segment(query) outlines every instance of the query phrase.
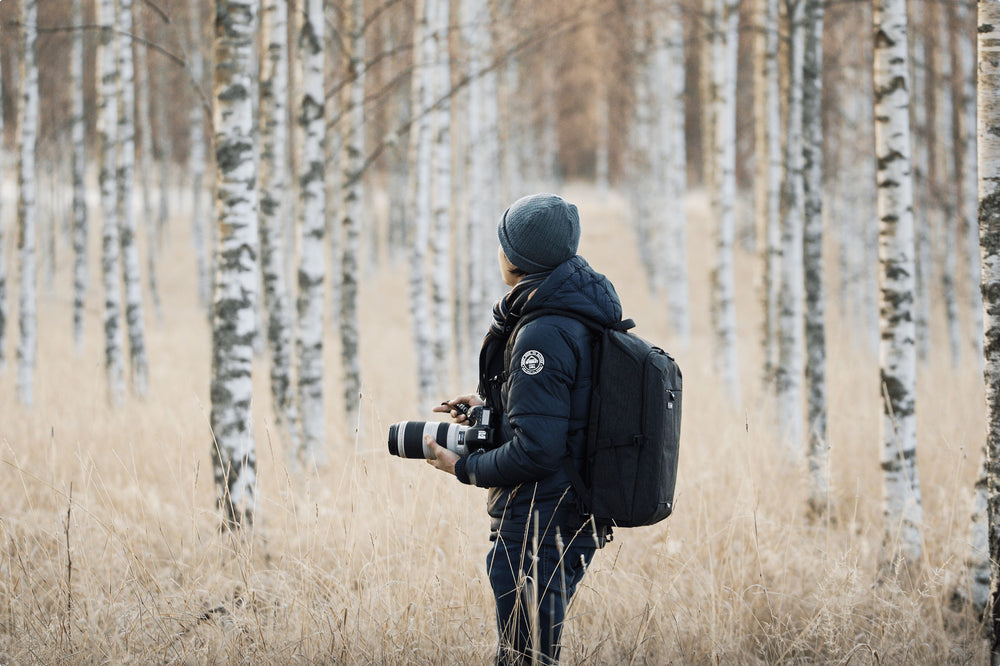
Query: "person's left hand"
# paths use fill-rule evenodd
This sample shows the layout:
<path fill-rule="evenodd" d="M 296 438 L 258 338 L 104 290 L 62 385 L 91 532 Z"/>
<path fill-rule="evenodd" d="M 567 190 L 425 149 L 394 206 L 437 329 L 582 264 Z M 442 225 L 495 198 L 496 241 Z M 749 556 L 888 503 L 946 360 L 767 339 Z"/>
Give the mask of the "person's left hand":
<path fill-rule="evenodd" d="M 437 444 L 432 435 L 424 435 L 424 442 L 432 453 L 432 458 L 427 460 L 428 463 L 439 470 L 455 475 L 455 464 L 459 458 L 458 454 L 448 449 Z"/>

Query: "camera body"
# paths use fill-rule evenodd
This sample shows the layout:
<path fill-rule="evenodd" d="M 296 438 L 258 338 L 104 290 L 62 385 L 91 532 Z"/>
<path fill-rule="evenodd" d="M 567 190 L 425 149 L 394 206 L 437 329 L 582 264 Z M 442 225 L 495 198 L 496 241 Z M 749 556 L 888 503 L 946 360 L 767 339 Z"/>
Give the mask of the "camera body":
<path fill-rule="evenodd" d="M 493 410 L 483 405 L 470 407 L 460 403 L 459 410 L 466 414 L 470 426 L 462 432 L 463 440 L 469 453 L 479 449 L 490 449 L 495 447 L 495 429 L 492 424 L 493 416 Z"/>
<path fill-rule="evenodd" d="M 431 435 L 437 443 L 463 457 L 476 450 L 494 448 L 498 445 L 496 441 L 495 411 L 485 406 L 472 406 L 461 404 L 456 405 L 456 409 L 466 415 L 469 425 L 441 422 L 406 421 L 393 424 L 389 427 L 388 446 L 390 454 L 405 458 L 430 459 L 431 453 L 424 443 L 424 435 Z"/>

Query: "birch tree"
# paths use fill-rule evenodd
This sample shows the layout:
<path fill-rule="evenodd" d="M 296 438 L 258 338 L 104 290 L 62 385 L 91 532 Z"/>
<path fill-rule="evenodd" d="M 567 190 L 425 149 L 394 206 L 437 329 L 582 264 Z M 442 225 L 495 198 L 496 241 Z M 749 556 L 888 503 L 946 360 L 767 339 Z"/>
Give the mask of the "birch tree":
<path fill-rule="evenodd" d="M 104 299 L 105 365 L 108 384 L 109 400 L 114 405 L 120 404 L 124 396 L 124 363 L 121 336 L 121 296 L 119 280 L 120 247 L 117 182 L 117 138 L 118 122 L 117 91 L 118 85 L 116 19 L 115 0 L 101 0 L 100 7 L 101 42 L 99 52 L 99 107 L 98 128 L 101 138 L 101 154 L 99 178 L 101 193 L 102 223 L 102 276 Z"/>
<path fill-rule="evenodd" d="M 739 405 L 740 394 L 736 337 L 735 282 L 733 263 L 736 187 L 735 173 L 736 157 L 736 88 L 738 8 L 738 0 L 714 0 L 716 12 L 721 18 L 718 49 L 713 65 L 713 87 L 715 92 L 713 108 L 716 185 L 713 189 L 713 213 L 717 218 L 716 239 L 716 263 L 714 277 L 715 362 L 716 369 L 731 402 Z"/>
<path fill-rule="evenodd" d="M 991 583 L 989 590 L 991 616 L 989 620 L 991 664 L 1000 664 L 1000 41 L 996 37 L 1000 27 L 1000 1 L 986 0 L 978 4 L 978 75 L 977 118 L 978 168 L 978 222 L 980 238 L 982 274 L 981 288 L 984 320 L 984 378 L 986 401 L 986 442 L 983 475 L 985 483 L 979 489 L 980 498 L 985 493 L 987 504 L 988 559 Z"/>
<path fill-rule="evenodd" d="M 358 420 L 360 412 L 361 384 L 359 317 L 357 312 L 361 218 L 363 209 L 362 178 L 365 158 L 364 151 L 365 116 L 364 112 L 365 68 L 365 20 L 363 0 L 351 0 L 348 25 L 350 44 L 349 50 L 351 83 L 349 91 L 348 132 L 345 144 L 346 156 L 344 176 L 343 235 L 341 346 L 344 375 L 345 412 L 348 426 L 359 427 Z"/>
<path fill-rule="evenodd" d="M 609 163 L 610 159 L 610 103 L 608 86 L 601 77 L 597 97 L 596 123 L 595 180 L 599 193 L 603 197 L 607 195 L 610 189 Z"/>
<path fill-rule="evenodd" d="M 153 165 L 153 138 L 152 131 L 153 125 L 150 106 L 150 72 L 147 60 L 147 45 L 141 44 L 135 51 L 136 69 L 139 73 L 136 84 L 136 116 L 142 129 L 139 154 L 139 167 L 142 196 L 142 216 L 147 248 L 147 277 L 150 294 L 158 321 L 162 321 L 162 312 L 159 297 L 159 289 L 156 276 L 156 263 L 158 255 L 158 236 L 156 218 L 153 213 L 153 195 L 151 181 L 154 172 Z"/>
<path fill-rule="evenodd" d="M 914 195 L 916 208 L 914 221 L 916 238 L 915 271 L 915 301 L 914 306 L 917 353 L 919 359 L 926 359 L 930 344 L 929 326 L 931 309 L 930 286 L 932 269 L 931 230 L 929 211 L 932 200 L 929 181 L 930 166 L 929 161 L 930 151 L 929 146 L 931 133 L 928 124 L 928 108 L 930 101 L 927 82 L 928 63 L 924 30 L 915 29 L 911 42 L 912 59 L 911 63 L 913 96 L 915 103 L 910 105 L 913 118 L 912 142 Z M 914 26 L 920 26 L 924 17 L 925 3 L 913 1 L 909 6 Z"/>
<path fill-rule="evenodd" d="M 262 40 L 267 52 L 261 61 L 260 92 L 261 159 L 260 164 L 260 237 L 264 303 L 267 313 L 267 341 L 270 351 L 270 374 L 271 392 L 276 422 L 289 437 L 290 451 L 297 456 L 299 437 L 295 405 L 291 392 L 292 326 L 291 306 L 286 274 L 284 239 L 285 214 L 288 209 L 286 195 L 289 183 L 288 63 L 288 0 L 266 0 L 262 17 Z"/>
<path fill-rule="evenodd" d="M 883 404 L 880 432 L 884 481 L 885 555 L 893 561 L 899 555 L 910 563 L 918 562 L 921 553 L 920 528 L 922 520 L 921 496 L 916 457 L 916 357 L 913 315 L 914 274 L 914 235 L 910 154 L 908 46 L 905 0 L 876 0 L 874 4 L 874 36 L 875 144 L 877 163 L 880 283 L 880 323 L 881 339 L 879 349 L 880 383 Z"/>
<path fill-rule="evenodd" d="M 191 215 L 191 228 L 192 240 L 195 253 L 199 302 L 204 305 L 208 305 L 210 296 L 208 250 L 206 246 L 204 194 L 205 190 L 206 150 L 204 132 L 204 111 L 199 103 L 191 107 L 189 120 L 190 136 L 188 171 L 191 179 L 192 204 Z M 202 0 L 189 0 L 190 39 L 189 58 L 190 74 L 196 86 L 201 86 L 204 79 L 204 60 L 201 49 L 201 38 L 203 21 L 201 17 Z"/>
<path fill-rule="evenodd" d="M 118 42 L 119 95 L 118 132 L 119 159 L 118 166 L 118 200 L 123 281 L 125 293 L 125 311 L 129 345 L 131 377 L 133 388 L 138 396 L 144 397 L 148 389 L 148 362 L 145 341 L 145 331 L 140 264 L 137 242 L 134 204 L 135 164 L 135 105 L 134 64 L 132 50 L 132 0 L 118 0 L 118 20 L 120 35 Z"/>
<path fill-rule="evenodd" d="M 166 226 L 170 211 L 169 199 L 171 195 L 170 182 L 170 171 L 174 153 L 169 133 L 169 126 L 166 104 L 154 104 L 157 130 L 159 138 L 158 144 L 159 152 L 158 158 L 159 203 L 157 210 L 157 235 L 161 239 Z M 165 67 L 155 67 L 157 78 L 157 88 L 162 91 L 167 89 Z"/>
<path fill-rule="evenodd" d="M 435 371 L 430 333 L 431 325 L 425 269 L 431 220 L 432 128 L 428 111 L 434 104 L 433 90 L 428 77 L 434 54 L 430 31 L 436 0 L 419 0 L 415 3 L 414 50 L 411 114 L 413 120 L 410 131 L 410 186 L 409 217 L 411 221 L 411 247 L 409 269 L 409 290 L 414 347 L 417 361 L 418 394 L 421 404 L 429 405 L 435 393 Z"/>
<path fill-rule="evenodd" d="M 322 0 L 305 0 L 299 11 L 299 54 L 301 61 L 301 101 L 298 118 L 301 140 L 301 157 L 299 165 L 299 249 L 297 312 L 298 393 L 302 427 L 301 456 L 306 464 L 317 465 L 326 463 L 325 440 L 325 417 L 323 407 L 323 334 L 325 265 L 324 259 L 325 207 L 324 156 L 326 130 L 324 116 L 324 20 Z"/>
<path fill-rule="evenodd" d="M 636 69 L 633 86 L 634 104 L 634 114 L 629 133 L 629 178 L 631 190 L 632 222 L 638 244 L 639 256 L 651 290 L 655 290 L 659 286 L 654 278 L 656 260 L 650 238 L 655 205 L 654 198 L 661 185 L 654 174 L 657 143 L 654 137 L 654 104 L 652 55 L 648 36 L 651 21 L 648 1 L 639 0 L 635 5 L 632 23 L 633 56 Z"/>
<path fill-rule="evenodd" d="M 219 227 L 218 270 L 212 320 L 211 426 L 213 431 L 212 460 L 219 505 L 224 514 L 225 525 L 231 528 L 252 525 L 256 506 L 256 460 L 251 418 L 253 343 L 257 319 L 256 304 L 259 279 L 256 177 L 252 102 L 253 54 L 258 0 L 216 0 L 215 33 L 214 118 L 216 159 L 215 200 Z"/>
<path fill-rule="evenodd" d="M 431 271 L 434 331 L 434 355 L 436 368 L 450 368 L 449 356 L 452 345 L 452 286 L 450 252 L 451 163 L 452 159 L 451 140 L 451 107 L 449 99 L 450 84 L 449 33 L 449 0 L 435 0 L 434 23 L 431 27 L 434 56 L 432 70 L 430 75 L 434 91 L 434 99 L 438 101 L 434 111 L 432 209 L 433 230 L 431 243 L 432 253 L 431 262 L 433 267 Z"/>
<path fill-rule="evenodd" d="M 975 135 L 977 125 L 976 56 L 969 6 L 965 3 L 954 3 L 955 28 L 953 32 L 958 54 L 956 64 L 959 73 L 960 87 L 960 112 L 957 119 L 958 127 L 960 166 L 960 191 L 959 214 L 966 227 L 965 254 L 968 271 L 973 320 L 971 337 L 973 350 L 978 364 L 983 365 L 983 319 L 982 296 L 980 291 L 981 275 L 979 242 L 978 207 L 977 149 Z"/>
<path fill-rule="evenodd" d="M 951 37 L 945 11 L 946 6 L 940 5 L 937 23 L 939 47 L 935 49 L 940 84 L 936 112 L 936 138 L 935 181 L 941 188 L 939 196 L 943 219 L 944 243 L 942 269 L 942 288 L 945 305 L 946 324 L 950 353 L 953 366 L 958 368 L 961 352 L 961 336 L 958 309 L 956 280 L 957 270 L 957 194 L 953 185 L 956 179 L 954 139 L 953 135 L 954 111 L 954 99 L 952 81 Z"/>
<path fill-rule="evenodd" d="M 823 277 L 823 165 L 822 92 L 823 38 L 824 8 L 821 0 L 805 0 L 805 50 L 803 64 L 803 102 L 804 206 L 803 251 L 805 286 L 805 327 L 808 437 L 807 442 L 807 458 L 811 479 L 809 504 L 814 513 L 824 513 L 829 495 L 828 464 L 825 313 L 825 293 Z"/>
<path fill-rule="evenodd" d="M 653 24 L 653 43 L 650 63 L 652 94 L 655 101 L 653 145 L 653 167 L 649 171 L 654 181 L 652 188 L 658 200 L 654 218 L 657 222 L 652 243 L 656 250 L 656 286 L 666 295 L 669 321 L 681 348 L 689 343 L 690 329 L 687 252 L 687 220 L 684 208 L 684 199 L 687 187 L 687 171 L 684 111 L 684 92 L 685 86 L 683 29 L 679 16 L 674 9 L 661 4 L 657 6 L 667 13 Z"/>
<path fill-rule="evenodd" d="M 8 310 L 7 305 L 7 269 L 4 250 L 5 242 L 4 225 L 0 222 L 0 369 L 6 369 L 7 357 L 6 358 L 7 323 Z M 0 183 L 3 183 L 4 171 L 4 150 L 3 113 L 0 111 Z M 3 83 L 0 79 L 0 99 L 3 99 Z M 0 26 L 0 37 L 2 37 L 2 26 Z M 0 215 L 2 215 L 2 205 L 0 205 Z M 0 197 L 0 204 L 2 204 L 2 197 Z"/>
<path fill-rule="evenodd" d="M 872 116 L 873 103 L 871 79 L 872 69 L 867 66 L 863 69 L 851 66 L 845 70 L 842 88 L 844 100 L 842 120 L 835 135 L 843 144 L 838 161 L 836 185 L 841 210 L 837 216 L 838 222 L 833 228 L 840 228 L 841 302 L 846 306 L 846 311 L 854 314 L 854 329 L 858 341 L 875 356 L 878 351 L 879 342 L 877 297 L 878 293 L 878 226 L 865 221 L 876 218 L 876 161 L 872 152 L 867 156 L 861 150 L 874 144 Z"/>
<path fill-rule="evenodd" d="M 491 266 L 486 248 L 493 238 L 483 220 L 499 215 L 501 207 L 499 187 L 501 181 L 498 115 L 498 76 L 495 69 L 486 69 L 489 64 L 487 57 L 493 50 L 489 5 L 485 0 L 462 0 L 462 24 L 468 59 L 469 92 L 468 96 L 469 172 L 467 180 L 469 206 L 467 224 L 469 278 L 468 283 L 468 339 L 477 341 L 482 335 L 488 321 L 485 317 L 488 312 L 486 284 L 487 267 Z"/>
<path fill-rule="evenodd" d="M 37 178 L 36 169 L 36 154 L 38 130 L 39 101 L 37 45 L 37 0 L 21 0 L 22 55 L 21 62 L 21 75 L 22 89 L 18 104 L 19 132 L 18 206 L 18 241 L 20 293 L 19 310 L 18 378 L 17 383 L 18 395 L 22 404 L 31 408 L 34 400 L 34 374 L 37 343 L 37 318 L 36 259 L 35 255 L 37 210 L 36 205 Z"/>
<path fill-rule="evenodd" d="M 87 238 L 88 230 L 85 177 L 86 165 L 86 152 L 84 104 L 83 69 L 83 30 L 74 30 L 72 35 L 70 65 L 71 85 L 71 138 L 72 146 L 71 163 L 73 194 L 72 203 L 72 230 L 74 253 L 73 284 L 73 336 L 77 353 L 81 351 L 83 343 L 85 302 L 89 279 Z M 82 0 L 72 0 L 72 25 L 83 25 Z"/>
<path fill-rule="evenodd" d="M 780 87 L 778 58 L 779 48 L 779 0 L 758 0 L 758 12 L 761 28 L 757 35 L 755 56 L 756 158 L 755 200 L 758 223 L 762 228 L 765 241 L 764 252 L 764 365 L 763 372 L 765 385 L 773 382 L 778 361 L 778 303 L 780 290 L 781 230 L 781 189 L 782 181 Z"/>
<path fill-rule="evenodd" d="M 804 153 L 803 128 L 803 70 L 805 47 L 805 0 L 786 0 L 789 29 L 789 69 L 785 155 L 785 173 L 783 187 L 779 305 L 779 328 L 778 363 L 775 378 L 779 427 L 786 444 L 791 448 L 793 458 L 801 455 L 803 440 L 802 401 L 803 345 L 803 293 Z"/>

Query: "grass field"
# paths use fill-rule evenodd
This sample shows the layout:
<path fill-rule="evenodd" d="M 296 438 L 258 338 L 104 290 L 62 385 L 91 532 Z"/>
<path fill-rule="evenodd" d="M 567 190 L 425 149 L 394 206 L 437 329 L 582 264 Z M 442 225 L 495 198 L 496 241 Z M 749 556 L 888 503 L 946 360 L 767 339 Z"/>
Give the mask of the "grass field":
<path fill-rule="evenodd" d="M 54 288 L 40 298 L 36 406 L 26 411 L 16 400 L 16 325 L 8 327 L 8 363 L 0 382 L 0 663 L 305 663 L 386 664 L 489 663 L 494 648 L 493 603 L 483 564 L 489 546 L 484 491 L 463 486 L 417 461 L 390 459 L 383 445 L 387 426 L 397 420 L 431 418 L 417 409 L 405 266 L 373 268 L 362 277 L 362 425 L 357 435 L 341 421 L 336 329 L 330 326 L 327 340 L 329 466 L 309 475 L 286 470 L 283 443 L 272 429 L 264 358 L 257 364 L 255 422 L 261 499 L 252 538 L 220 533 L 209 458 L 209 329 L 197 299 L 187 220 L 177 217 L 159 263 L 164 318 L 147 311 L 152 392 L 113 411 L 106 406 L 96 237 L 85 348 L 77 355 L 71 337 L 69 250 L 63 243 Z M 739 251 L 737 270 L 743 405 L 729 406 L 711 368 L 708 303 L 712 224 L 703 199 L 693 195 L 689 207 L 694 340 L 688 349 L 673 349 L 685 374 L 683 441 L 675 514 L 657 527 L 618 531 L 615 541 L 599 552 L 569 612 L 564 664 L 962 663 L 986 661 L 983 626 L 969 610 L 949 604 L 967 556 L 971 496 L 984 435 L 981 375 L 969 353 L 961 368 L 952 368 L 947 352 L 934 353 L 919 375 L 919 454 L 925 525 L 923 563 L 903 576 L 878 577 L 882 530 L 877 363 L 864 339 L 831 298 L 828 316 L 832 509 L 821 522 L 807 519 L 804 465 L 792 462 L 769 428 L 771 408 L 759 389 L 760 348 L 756 259 Z M 640 333 L 671 348 L 664 305 L 648 293 L 622 199 L 572 185 L 565 194 L 579 203 L 585 231 L 580 252 L 613 280 Z M 455 383 L 443 397 L 472 388 Z M 935 324 L 934 343 L 944 340 L 941 325 Z M 16 284 L 9 299 L 16 323 Z"/>

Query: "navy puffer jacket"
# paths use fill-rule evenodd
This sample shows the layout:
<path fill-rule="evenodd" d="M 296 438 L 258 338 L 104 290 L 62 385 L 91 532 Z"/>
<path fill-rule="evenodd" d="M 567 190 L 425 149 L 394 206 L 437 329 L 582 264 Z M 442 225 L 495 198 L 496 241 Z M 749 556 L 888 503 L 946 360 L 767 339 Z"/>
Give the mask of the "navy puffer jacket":
<path fill-rule="evenodd" d="M 539 543 L 554 544 L 557 527 L 565 545 L 575 533 L 578 541 L 595 537 L 578 513 L 576 497 L 564 468 L 564 459 L 570 457 L 579 472 L 585 455 L 585 432 L 591 392 L 593 333 L 582 323 L 570 317 L 547 314 L 527 322 L 518 330 L 505 368 L 506 343 L 494 345 L 491 357 L 481 359 L 480 386 L 486 403 L 504 414 L 500 425 L 503 445 L 488 451 L 474 452 L 459 463 L 455 472 L 461 481 L 490 489 L 488 502 L 491 519 L 491 537 L 531 541 L 535 534 L 534 513 L 537 517 Z M 612 283 L 604 276 L 594 271 L 582 257 L 576 255 L 557 267 L 524 305 L 521 318 L 538 309 L 569 310 L 606 325 L 621 320 L 621 304 Z"/>

